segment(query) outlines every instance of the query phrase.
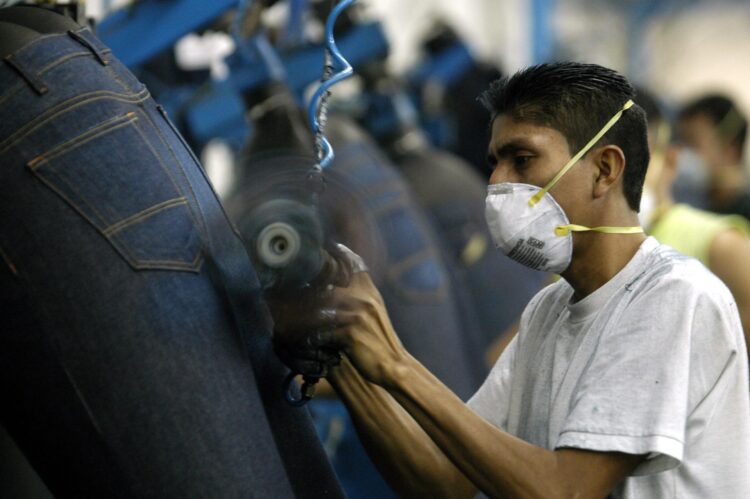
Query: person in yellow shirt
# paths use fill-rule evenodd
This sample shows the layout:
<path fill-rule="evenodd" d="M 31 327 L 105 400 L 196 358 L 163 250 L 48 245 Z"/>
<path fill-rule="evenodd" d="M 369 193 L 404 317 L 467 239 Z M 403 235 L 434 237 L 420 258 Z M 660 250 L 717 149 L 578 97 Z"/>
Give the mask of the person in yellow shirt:
<path fill-rule="evenodd" d="M 750 341 L 750 222 L 740 215 L 720 215 L 676 202 L 673 196 L 672 188 L 678 172 L 678 159 L 682 151 L 681 146 L 672 142 L 672 133 L 670 124 L 661 111 L 655 99 L 647 91 L 639 90 L 637 100 L 647 113 L 649 144 L 652 154 L 645 181 L 639 217 L 646 232 L 661 242 L 699 260 L 725 283 L 734 296 L 740 314 L 747 345 Z"/>

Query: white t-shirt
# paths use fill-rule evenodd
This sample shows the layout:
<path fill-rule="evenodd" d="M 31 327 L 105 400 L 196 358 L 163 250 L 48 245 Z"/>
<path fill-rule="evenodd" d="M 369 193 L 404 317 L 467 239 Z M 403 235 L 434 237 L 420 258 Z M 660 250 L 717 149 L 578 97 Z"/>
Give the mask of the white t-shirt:
<path fill-rule="evenodd" d="M 649 457 L 611 495 L 626 498 L 750 498 L 750 389 L 748 385 L 748 360 L 736 305 L 728 289 L 701 264 L 648 237 L 631 261 L 606 284 L 577 303 L 571 303 L 573 289 L 563 280 L 547 287 L 534 297 L 523 313 L 519 332 L 494 367 L 486 381 L 468 403 L 473 410 L 502 429 L 533 444 L 550 449 L 567 447 L 645 455 Z"/>

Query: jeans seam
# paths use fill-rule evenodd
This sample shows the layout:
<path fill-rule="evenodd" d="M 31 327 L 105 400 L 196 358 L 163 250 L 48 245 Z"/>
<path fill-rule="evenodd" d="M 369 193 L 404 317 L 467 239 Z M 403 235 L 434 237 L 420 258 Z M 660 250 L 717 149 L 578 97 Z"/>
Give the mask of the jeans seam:
<path fill-rule="evenodd" d="M 188 152 L 190 157 L 194 162 L 199 172 L 204 179 L 213 197 L 216 201 L 223 215 L 225 220 L 237 239 L 244 245 L 244 241 L 243 237 L 227 213 L 223 203 L 214 189 L 209 179 L 197 158 L 192 150 L 185 141 L 183 137 L 169 119 L 167 113 L 161 106 L 157 106 L 157 109 L 169 127 Z M 205 216 L 202 212 L 201 216 Z"/>
<path fill-rule="evenodd" d="M 17 268 L 5 251 L 4 251 L 2 247 L 0 245 L 0 256 L 14 276 L 18 276 L 18 272 Z"/>
<path fill-rule="evenodd" d="M 59 362 L 64 372 L 67 379 L 74 391 L 78 400 L 87 414 L 89 419 L 99 436 L 104 440 L 104 434 L 99 423 L 95 417 L 89 405 L 86 401 L 78 385 L 74 380 L 66 365 L 62 362 Z"/>
<path fill-rule="evenodd" d="M 132 91 L 119 76 L 115 70 L 113 69 L 111 64 L 107 64 L 109 65 L 104 66 L 104 69 L 110 76 L 124 91 L 128 92 Z"/>
<path fill-rule="evenodd" d="M 208 228 L 204 225 L 205 215 L 202 211 L 196 194 L 177 156 L 168 141 L 163 136 L 158 127 L 149 114 L 145 113 L 160 140 L 164 146 L 168 149 L 177 168 L 184 179 L 199 211 L 199 216 L 193 213 L 192 207 L 188 204 L 188 208 L 195 223 L 196 223 L 196 227 L 205 239 L 207 242 L 209 237 Z M 179 188 L 177 192 L 181 192 Z M 195 165 L 200 168 L 200 165 Z"/>
<path fill-rule="evenodd" d="M 35 170 L 41 165 L 71 150 L 103 135 L 128 125 L 138 119 L 134 112 L 128 112 L 127 114 L 116 116 L 99 124 L 77 136 L 52 148 L 48 151 L 41 154 L 27 163 L 29 167 Z"/>
<path fill-rule="evenodd" d="M 166 174 L 177 194 L 187 199 L 184 193 L 175 180 L 173 175 L 165 163 L 163 157 L 155 150 L 153 145 L 148 140 L 143 130 L 136 126 L 136 129 L 153 156 L 155 157 L 159 164 L 162 171 Z M 197 230 L 200 236 L 200 225 L 196 219 L 188 203 L 188 212 L 195 229 Z M 152 125 L 154 125 L 147 113 L 144 109 L 143 113 Z M 188 181 L 188 185 L 192 193 L 192 188 Z"/>
<path fill-rule="evenodd" d="M 18 143 L 34 131 L 60 115 L 65 114 L 85 104 L 103 99 L 108 99 L 136 104 L 144 101 L 149 98 L 148 91 L 144 88 L 140 93 L 128 95 L 107 91 L 97 91 L 80 95 L 64 101 L 49 109 L 40 116 L 27 123 L 0 143 L 0 154 L 4 153 L 11 147 Z M 83 97 L 79 102 L 77 100 Z"/>
<path fill-rule="evenodd" d="M 102 230 L 103 234 L 108 237 L 117 233 L 154 215 L 166 210 L 177 206 L 186 205 L 188 200 L 182 195 L 181 197 L 170 199 L 152 206 L 141 211 L 114 224 L 109 226 Z"/>

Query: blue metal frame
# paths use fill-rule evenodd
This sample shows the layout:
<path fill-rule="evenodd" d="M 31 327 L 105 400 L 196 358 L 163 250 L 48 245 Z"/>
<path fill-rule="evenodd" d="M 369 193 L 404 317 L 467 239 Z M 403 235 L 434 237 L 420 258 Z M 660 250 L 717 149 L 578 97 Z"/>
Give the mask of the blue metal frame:
<path fill-rule="evenodd" d="M 280 46 L 284 48 L 291 47 L 295 47 L 301 45 L 305 42 L 303 30 L 304 30 L 304 17 L 309 7 L 309 0 L 289 0 L 289 15 L 288 20 L 280 41 Z"/>
<path fill-rule="evenodd" d="M 531 10 L 532 58 L 533 63 L 536 64 L 549 61 L 552 56 L 554 51 L 555 39 L 552 20 L 555 7 L 555 0 L 532 0 L 530 3 Z"/>
<path fill-rule="evenodd" d="M 251 64 L 234 56 L 230 60 L 231 73 L 227 81 L 214 83 L 209 90 L 196 99 L 187 114 L 186 119 L 192 137 L 203 143 L 215 137 L 225 137 L 247 131 L 247 125 L 244 116 L 241 93 L 266 84 L 272 77 L 266 64 Z M 354 67 L 387 54 L 388 50 L 387 41 L 379 22 L 358 26 L 340 38 L 338 46 L 341 51 Z M 281 61 L 286 73 L 285 83 L 301 101 L 303 92 L 309 84 L 320 78 L 322 63 L 324 59 L 324 48 L 320 46 L 309 46 L 281 56 Z"/>
<path fill-rule="evenodd" d="M 146 1 L 125 9 L 116 11 L 101 21 L 97 28 L 98 35 L 106 45 L 110 47 L 118 58 L 129 67 L 134 67 L 144 63 L 154 56 L 172 46 L 183 36 L 204 26 L 225 12 L 237 5 L 237 0 L 176 0 L 172 1 Z"/>

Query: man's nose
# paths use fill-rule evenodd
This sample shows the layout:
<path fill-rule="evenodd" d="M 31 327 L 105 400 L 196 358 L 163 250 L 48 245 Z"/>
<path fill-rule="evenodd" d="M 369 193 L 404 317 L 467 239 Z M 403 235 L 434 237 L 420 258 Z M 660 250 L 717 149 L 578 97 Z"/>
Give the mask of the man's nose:
<path fill-rule="evenodd" d="M 501 166 L 496 166 L 492 171 L 491 176 L 490 174 L 489 184 L 497 184 L 505 182 L 512 182 L 515 180 L 510 177 L 508 169 Z"/>

